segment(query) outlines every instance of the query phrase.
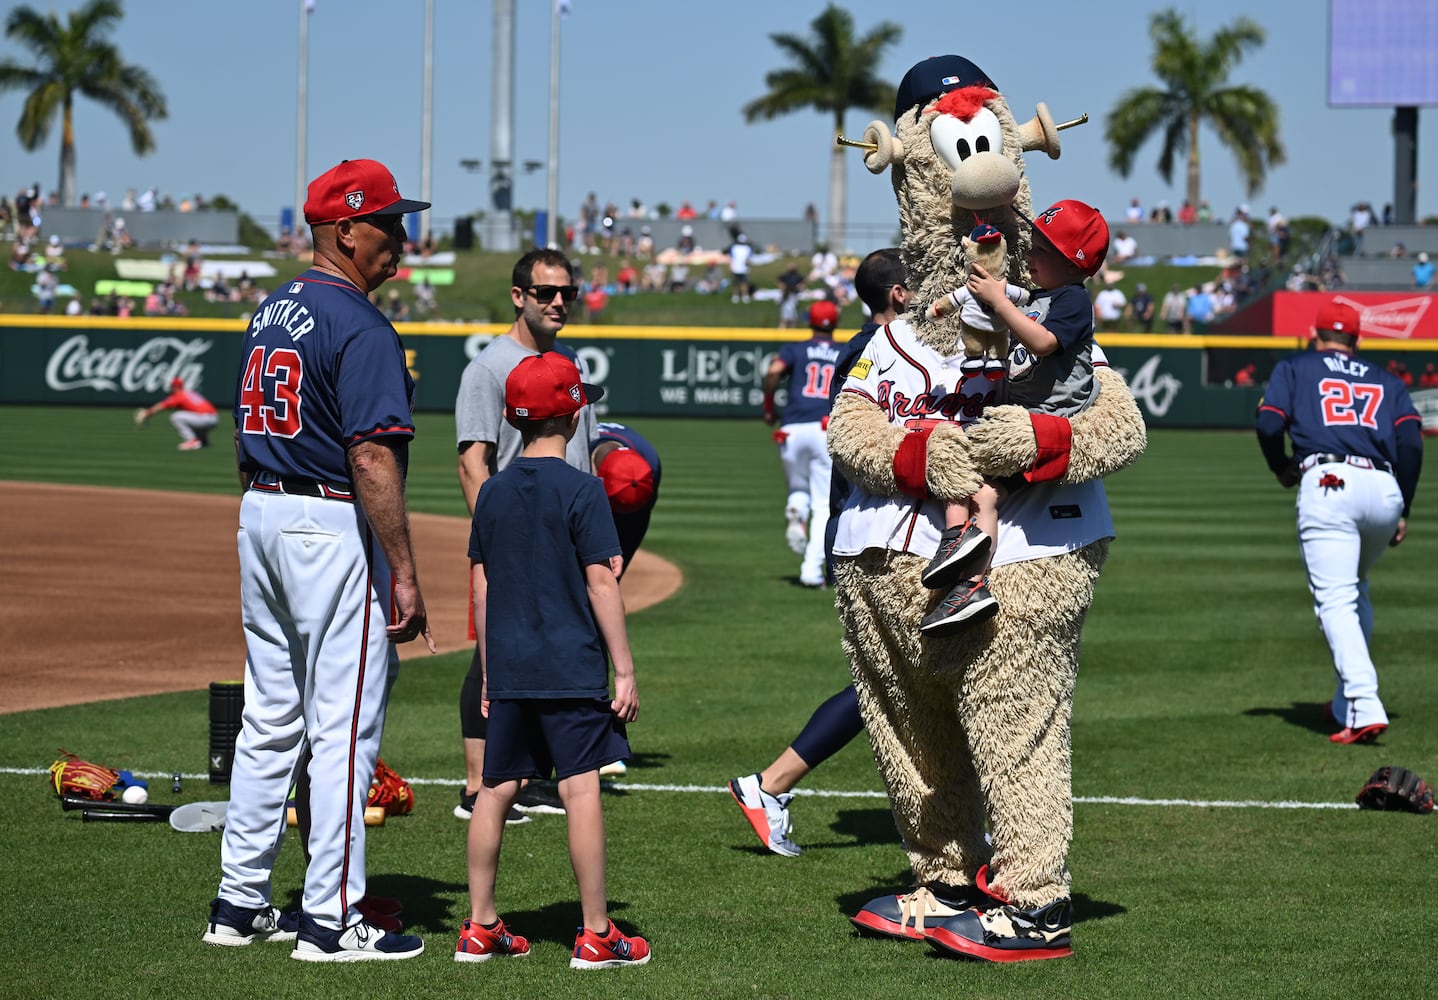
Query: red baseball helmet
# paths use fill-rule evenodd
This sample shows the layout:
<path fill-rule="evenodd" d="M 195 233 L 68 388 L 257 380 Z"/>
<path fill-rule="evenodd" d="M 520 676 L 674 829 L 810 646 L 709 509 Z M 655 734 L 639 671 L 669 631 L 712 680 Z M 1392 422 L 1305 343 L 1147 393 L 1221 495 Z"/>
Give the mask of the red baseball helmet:
<path fill-rule="evenodd" d="M 808 322 L 811 329 L 829 332 L 835 329 L 839 321 L 840 313 L 836 304 L 828 300 L 821 300 L 814 303 L 810 308 L 808 314 Z"/>

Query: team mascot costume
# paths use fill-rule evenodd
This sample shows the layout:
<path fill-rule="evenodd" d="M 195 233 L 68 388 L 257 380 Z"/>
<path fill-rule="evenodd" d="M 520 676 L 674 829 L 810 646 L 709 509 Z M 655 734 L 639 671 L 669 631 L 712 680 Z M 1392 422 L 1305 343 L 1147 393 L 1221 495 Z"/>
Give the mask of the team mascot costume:
<path fill-rule="evenodd" d="M 1009 281 L 1026 281 L 1032 207 L 1021 154 L 1035 150 L 1059 156 L 1058 130 L 1042 103 L 1035 118 L 1020 127 L 997 86 L 971 61 L 951 54 L 926 60 L 909 70 L 897 90 L 894 132 L 877 120 L 867 127 L 862 145 L 870 172 L 890 171 L 900 213 L 903 251 L 915 296 L 906 315 L 875 336 L 835 403 L 827 435 L 835 464 L 862 494 L 842 513 L 836 555 L 836 603 L 865 722 L 915 878 L 915 889 L 874 899 L 853 920 L 865 932 L 929 941 L 953 952 L 996 962 L 1069 956 L 1071 908 L 1067 855 L 1072 833 L 1070 718 L 1082 626 L 1113 534 L 1101 478 L 1135 461 L 1147 443 L 1142 417 L 1120 374 L 1096 364 L 1097 398 L 1073 419 L 1035 414 L 1000 402 L 1004 383 L 961 373 L 960 312 L 939 315 L 931 306 L 964 283 L 976 225 L 993 226 L 1013 256 Z M 970 496 L 985 478 L 1000 481 L 1012 491 L 1001 507 L 999 537 L 989 581 L 1000 613 L 950 638 L 921 637 L 918 624 L 942 596 L 919 582 L 943 527 L 942 502 Z M 1008 357 L 1008 378 L 1018 377 L 1026 358 L 1020 348 Z"/>

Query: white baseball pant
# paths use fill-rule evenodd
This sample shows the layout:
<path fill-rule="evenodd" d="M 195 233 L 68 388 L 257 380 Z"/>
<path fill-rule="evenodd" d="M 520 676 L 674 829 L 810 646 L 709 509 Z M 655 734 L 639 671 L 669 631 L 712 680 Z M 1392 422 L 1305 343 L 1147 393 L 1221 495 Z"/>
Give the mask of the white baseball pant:
<path fill-rule="evenodd" d="M 829 499 L 832 463 L 827 447 L 826 430 L 821 422 L 786 424 L 779 429 L 786 435 L 779 447 L 787 484 L 786 517 L 792 512 L 808 524 L 807 542 L 800 570 L 800 582 L 809 586 L 822 586 L 825 581 L 824 556 L 824 537 L 829 514 Z"/>
<path fill-rule="evenodd" d="M 1378 680 L 1368 647 L 1374 623 L 1367 575 L 1389 545 L 1401 517 L 1403 501 L 1396 479 L 1389 472 L 1341 463 L 1323 463 L 1306 470 L 1300 482 L 1297 503 L 1297 520 L 1300 549 L 1315 609 L 1331 653 L 1337 684 L 1331 708 L 1338 723 L 1353 728 L 1389 722 L 1378 693 Z"/>

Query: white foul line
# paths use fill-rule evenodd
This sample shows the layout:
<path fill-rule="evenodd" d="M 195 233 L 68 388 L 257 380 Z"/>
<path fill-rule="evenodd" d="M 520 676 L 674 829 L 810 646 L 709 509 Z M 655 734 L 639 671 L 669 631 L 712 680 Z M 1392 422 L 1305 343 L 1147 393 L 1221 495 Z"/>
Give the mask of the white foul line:
<path fill-rule="evenodd" d="M 1105 804 L 1144 807 L 1178 807 L 1234 809 L 1286 809 L 1345 810 L 1358 808 L 1354 802 L 1324 802 L 1233 800 L 1198 800 L 1174 798 L 1152 799 L 1129 796 L 1075 796 L 1072 801 L 1079 804 Z M 727 786 L 660 784 L 606 781 L 602 785 L 617 791 L 665 792 L 686 794 L 695 793 L 708 794 L 729 792 Z M 873 790 L 852 791 L 797 788 L 792 791 L 796 796 L 812 796 L 822 798 L 843 798 L 888 799 L 885 792 Z M 411 778 L 405 779 L 415 786 L 459 786 L 463 778 Z M 0 767 L 0 774 L 9 775 L 35 776 L 49 773 L 48 768 L 26 768 Z M 174 772 L 133 772 L 136 777 L 148 779 L 172 778 Z M 183 780 L 208 780 L 208 773 L 180 773 Z"/>

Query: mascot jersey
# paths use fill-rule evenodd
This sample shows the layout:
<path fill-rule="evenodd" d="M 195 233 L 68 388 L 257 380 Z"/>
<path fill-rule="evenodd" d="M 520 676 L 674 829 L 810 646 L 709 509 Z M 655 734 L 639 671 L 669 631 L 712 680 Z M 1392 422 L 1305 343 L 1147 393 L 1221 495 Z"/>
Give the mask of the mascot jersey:
<path fill-rule="evenodd" d="M 901 317 L 878 331 L 852 370 L 841 392 L 858 394 L 880 408 L 893 425 L 908 428 L 943 422 L 968 423 L 978 418 L 986 407 L 1006 403 L 1002 395 L 1006 383 L 989 381 L 980 373 L 968 378 L 959 372 L 963 355 L 943 356 L 918 340 L 907 320 Z M 993 566 L 1051 556 L 1075 550 L 1115 533 L 1101 480 L 1077 484 L 1037 483 L 1008 495 L 999 505 L 1000 528 Z M 944 522 L 943 502 L 933 498 L 922 500 L 904 495 L 875 497 L 856 485 L 841 512 L 834 547 L 835 556 L 856 556 L 870 548 L 883 548 L 929 558 L 936 552 Z M 1094 363 L 1103 363 L 1101 351 L 1094 345 Z"/>

